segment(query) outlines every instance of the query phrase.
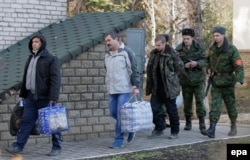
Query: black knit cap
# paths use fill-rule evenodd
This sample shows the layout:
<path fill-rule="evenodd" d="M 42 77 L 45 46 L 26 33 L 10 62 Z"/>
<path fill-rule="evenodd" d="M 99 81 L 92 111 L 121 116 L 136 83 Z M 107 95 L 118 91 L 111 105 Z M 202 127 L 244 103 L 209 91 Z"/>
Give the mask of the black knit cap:
<path fill-rule="evenodd" d="M 195 35 L 195 33 L 193 29 L 189 28 L 186 28 L 182 30 L 182 35 L 188 35 L 192 37 L 196 36 Z"/>
<path fill-rule="evenodd" d="M 225 34 L 226 32 L 226 28 L 225 28 L 221 26 L 217 26 L 213 27 L 213 33 L 217 32 L 221 34 Z"/>

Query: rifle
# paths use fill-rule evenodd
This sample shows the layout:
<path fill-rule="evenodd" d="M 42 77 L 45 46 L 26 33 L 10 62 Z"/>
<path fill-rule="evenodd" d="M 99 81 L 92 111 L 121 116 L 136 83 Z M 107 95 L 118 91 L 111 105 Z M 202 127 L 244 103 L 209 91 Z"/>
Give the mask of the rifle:
<path fill-rule="evenodd" d="M 208 92 L 211 84 L 212 78 L 212 74 L 208 77 L 207 81 L 207 85 L 205 91 L 205 98 L 208 94 Z"/>
<path fill-rule="evenodd" d="M 208 94 L 209 89 L 211 84 L 212 78 L 214 74 L 214 70 L 216 70 L 216 68 L 221 58 L 221 54 L 222 55 L 221 53 L 219 57 L 217 60 L 215 65 L 213 69 L 211 69 L 211 72 L 207 81 L 207 84 L 205 92 L 205 96 L 209 95 Z"/>

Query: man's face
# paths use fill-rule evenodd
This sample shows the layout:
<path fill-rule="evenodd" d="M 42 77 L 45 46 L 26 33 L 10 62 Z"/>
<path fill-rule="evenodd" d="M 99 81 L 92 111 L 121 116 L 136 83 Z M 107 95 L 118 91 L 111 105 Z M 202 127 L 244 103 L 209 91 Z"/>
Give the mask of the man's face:
<path fill-rule="evenodd" d="M 114 39 L 109 35 L 105 37 L 105 41 L 106 45 L 109 49 L 113 51 L 115 48 L 115 44 L 117 40 L 117 38 Z"/>
<path fill-rule="evenodd" d="M 183 41 L 185 45 L 186 46 L 191 46 L 192 44 L 192 42 L 193 38 L 189 35 L 184 35 L 182 36 L 183 40 Z"/>
<path fill-rule="evenodd" d="M 224 39 L 224 35 L 217 32 L 215 32 L 214 34 L 213 32 L 214 41 L 217 43 L 222 43 Z"/>
<path fill-rule="evenodd" d="M 32 50 L 38 52 L 36 51 L 40 51 L 39 50 L 42 45 L 41 39 L 36 37 L 32 39 Z"/>
<path fill-rule="evenodd" d="M 165 43 L 160 40 L 155 42 L 155 47 L 157 50 L 158 51 L 163 51 L 165 48 L 166 43 Z"/>

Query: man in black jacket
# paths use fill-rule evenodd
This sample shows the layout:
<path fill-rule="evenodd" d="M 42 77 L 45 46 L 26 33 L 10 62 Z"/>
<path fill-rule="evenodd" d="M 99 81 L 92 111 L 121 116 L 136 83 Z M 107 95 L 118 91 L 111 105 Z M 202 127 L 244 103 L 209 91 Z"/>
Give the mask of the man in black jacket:
<path fill-rule="evenodd" d="M 49 53 L 46 47 L 46 40 L 44 36 L 40 35 L 36 35 L 29 41 L 29 49 L 31 53 L 25 65 L 23 79 L 19 97 L 24 99 L 24 108 L 22 120 L 18 130 L 17 137 L 17 141 L 13 143 L 10 147 L 6 148 L 6 151 L 13 154 L 21 153 L 28 139 L 33 126 L 37 120 L 38 116 L 38 110 L 47 106 L 50 104 L 55 104 L 58 100 L 61 82 L 60 69 L 59 63 L 57 57 Z M 52 144 L 53 144 L 51 152 L 46 155 L 50 156 L 55 156 L 61 153 L 62 138 L 61 133 L 52 134 Z"/>
<path fill-rule="evenodd" d="M 179 131 L 179 118 L 178 111 L 176 105 L 176 97 L 180 94 L 179 76 L 183 69 L 183 63 L 180 58 L 178 53 L 174 51 L 174 49 L 167 44 L 165 36 L 159 34 L 155 39 L 155 48 L 150 53 L 150 57 L 147 66 L 146 94 L 147 95 L 151 95 L 150 101 L 153 113 L 153 123 L 156 125 L 150 137 L 151 138 L 163 135 L 163 131 L 166 127 L 165 116 L 162 112 L 162 108 L 163 104 L 167 109 L 167 112 L 169 117 L 171 130 L 170 129 L 171 135 L 167 138 L 172 139 L 177 139 Z"/>

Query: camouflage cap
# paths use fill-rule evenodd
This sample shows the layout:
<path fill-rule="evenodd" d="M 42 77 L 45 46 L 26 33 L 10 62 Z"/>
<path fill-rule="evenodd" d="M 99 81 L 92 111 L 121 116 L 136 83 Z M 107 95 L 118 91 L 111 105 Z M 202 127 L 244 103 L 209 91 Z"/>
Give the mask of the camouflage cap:
<path fill-rule="evenodd" d="M 226 28 L 225 28 L 221 26 L 217 26 L 213 27 L 213 33 L 217 32 L 221 34 L 225 34 L 226 32 Z"/>
<path fill-rule="evenodd" d="M 186 28 L 182 30 L 182 35 L 188 35 L 192 37 L 196 36 L 195 35 L 195 33 L 193 29 L 189 28 Z"/>

